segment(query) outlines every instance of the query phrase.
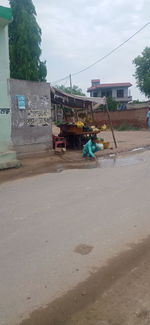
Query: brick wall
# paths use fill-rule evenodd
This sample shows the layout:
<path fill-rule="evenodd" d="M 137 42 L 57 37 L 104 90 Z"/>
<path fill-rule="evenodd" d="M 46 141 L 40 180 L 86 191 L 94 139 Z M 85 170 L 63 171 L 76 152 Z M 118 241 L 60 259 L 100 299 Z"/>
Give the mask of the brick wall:
<path fill-rule="evenodd" d="M 127 109 L 134 109 L 149 108 L 150 106 L 150 101 L 146 101 L 148 102 L 138 103 L 136 103 L 132 102 L 127 104 Z"/>
<path fill-rule="evenodd" d="M 146 128 L 146 116 L 148 109 L 149 108 L 143 108 L 141 109 L 133 109 L 129 110 L 121 111 L 110 112 L 111 118 L 114 127 L 115 126 L 119 126 L 126 123 L 130 125 L 137 126 L 137 127 Z M 108 117 L 106 112 L 95 112 L 94 114 L 95 124 L 98 126 L 105 124 L 108 124 Z"/>

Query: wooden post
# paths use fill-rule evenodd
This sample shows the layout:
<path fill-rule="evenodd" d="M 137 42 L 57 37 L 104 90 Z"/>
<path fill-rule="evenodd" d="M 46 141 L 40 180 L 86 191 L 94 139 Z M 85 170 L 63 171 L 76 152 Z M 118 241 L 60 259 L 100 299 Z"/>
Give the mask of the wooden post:
<path fill-rule="evenodd" d="M 116 150 L 117 148 L 117 142 L 116 141 L 114 132 L 112 123 L 109 110 L 108 107 L 107 98 L 106 100 L 106 109 L 107 113 L 110 126 L 112 133 L 113 138 L 115 146 Z"/>
<path fill-rule="evenodd" d="M 74 109 L 74 113 L 76 122 L 78 121 L 78 116 L 77 111 L 78 110 Z"/>
<path fill-rule="evenodd" d="M 88 104 L 86 107 L 86 117 L 85 120 L 87 124 L 88 121 Z"/>
<path fill-rule="evenodd" d="M 63 109 L 62 107 L 63 112 L 63 116 L 65 120 L 66 121 L 67 121 L 67 117 L 66 113 Z"/>
<path fill-rule="evenodd" d="M 94 117 L 93 106 L 93 102 L 91 105 L 91 112 L 93 121 L 93 125 L 95 125 Z"/>

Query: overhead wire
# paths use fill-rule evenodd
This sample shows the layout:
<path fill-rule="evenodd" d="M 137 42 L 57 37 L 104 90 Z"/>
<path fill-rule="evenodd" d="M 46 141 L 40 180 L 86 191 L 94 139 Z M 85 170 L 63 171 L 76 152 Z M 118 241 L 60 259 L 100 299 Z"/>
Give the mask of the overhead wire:
<path fill-rule="evenodd" d="M 120 48 L 130 40 L 136 35 L 142 31 L 146 26 L 150 24 L 150 22 L 148 22 L 131 36 L 126 40 L 112 50 L 102 57 L 94 62 L 94 63 L 91 64 L 85 68 L 77 72 L 72 74 L 72 76 L 74 76 L 83 72 L 89 69 L 103 60 L 109 56 Z"/>
<path fill-rule="evenodd" d="M 61 79 L 59 79 L 52 83 L 53 85 L 57 85 L 56 84 L 66 80 L 68 81 L 69 79 L 69 75 Z"/>
<path fill-rule="evenodd" d="M 122 43 L 117 46 L 112 50 L 105 55 L 94 62 L 86 67 L 82 69 L 77 72 L 71 74 L 71 76 L 75 76 L 81 73 L 86 71 L 94 66 L 108 57 L 115 52 L 125 44 L 138 34 L 150 24 L 150 22 L 149 22 L 145 24 L 138 30 L 126 40 L 122 42 Z M 55 84 L 58 83 L 59 83 L 64 80 L 69 79 L 69 76 L 67 76 L 54 82 Z"/>

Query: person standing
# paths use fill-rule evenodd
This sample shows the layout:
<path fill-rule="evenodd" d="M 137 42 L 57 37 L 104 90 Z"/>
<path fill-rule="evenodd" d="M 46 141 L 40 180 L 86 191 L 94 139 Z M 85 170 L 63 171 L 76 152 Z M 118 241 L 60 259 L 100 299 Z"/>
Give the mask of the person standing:
<path fill-rule="evenodd" d="M 147 125 L 150 131 L 150 107 L 147 113 Z"/>

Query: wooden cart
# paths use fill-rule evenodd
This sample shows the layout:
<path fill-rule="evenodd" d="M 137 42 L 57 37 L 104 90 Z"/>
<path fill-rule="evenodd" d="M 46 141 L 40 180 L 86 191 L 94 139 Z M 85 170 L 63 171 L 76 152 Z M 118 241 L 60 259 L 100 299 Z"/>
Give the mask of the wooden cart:
<path fill-rule="evenodd" d="M 89 131 L 87 132 L 83 131 L 83 128 L 79 128 L 75 125 L 62 125 L 61 127 L 60 125 L 61 132 L 61 136 L 65 137 L 66 139 L 67 147 L 71 149 L 82 149 L 84 144 L 88 141 L 91 136 L 92 135 L 96 135 L 101 131 Z"/>

